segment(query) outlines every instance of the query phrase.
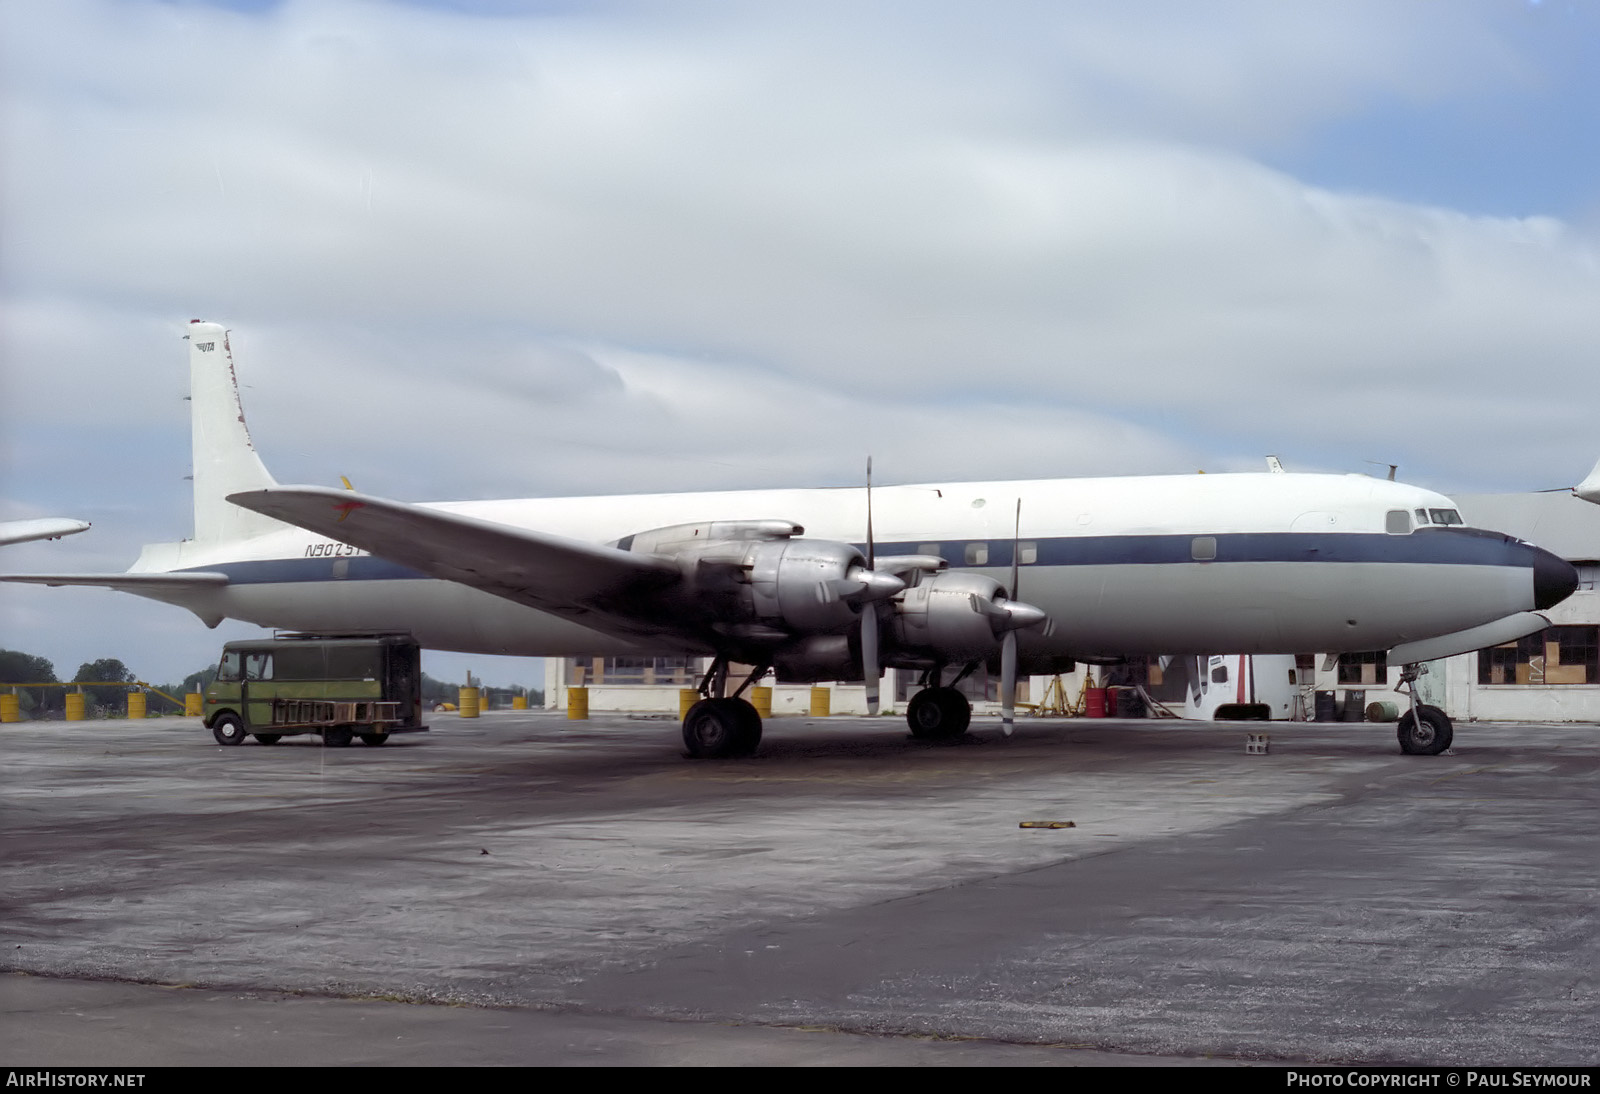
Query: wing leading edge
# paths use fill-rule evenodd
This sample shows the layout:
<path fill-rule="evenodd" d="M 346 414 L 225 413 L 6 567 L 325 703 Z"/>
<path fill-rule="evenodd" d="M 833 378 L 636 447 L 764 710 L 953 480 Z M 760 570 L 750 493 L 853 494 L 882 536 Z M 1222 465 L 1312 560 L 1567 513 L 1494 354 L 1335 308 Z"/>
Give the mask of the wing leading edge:
<path fill-rule="evenodd" d="M 435 578 L 461 583 L 533 608 L 557 614 L 595 628 L 620 634 L 659 633 L 659 627 L 645 625 L 627 610 L 628 601 L 681 582 L 681 570 L 668 560 L 345 490 L 311 486 L 283 486 L 228 495 L 231 503 L 357 547 Z"/>

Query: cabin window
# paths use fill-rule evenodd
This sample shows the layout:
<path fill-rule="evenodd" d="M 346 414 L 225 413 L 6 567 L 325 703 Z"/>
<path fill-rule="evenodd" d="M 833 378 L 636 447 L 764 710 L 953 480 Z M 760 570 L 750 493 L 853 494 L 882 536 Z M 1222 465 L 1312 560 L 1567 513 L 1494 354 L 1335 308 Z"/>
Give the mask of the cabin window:
<path fill-rule="evenodd" d="M 1217 556 L 1217 544 L 1216 537 L 1195 537 L 1191 543 L 1191 556 L 1194 561 L 1207 561 L 1214 560 Z"/>
<path fill-rule="evenodd" d="M 1036 542 L 1030 541 L 1020 541 L 1017 546 L 1020 565 L 1032 565 L 1038 562 L 1038 546 Z"/>
<path fill-rule="evenodd" d="M 945 557 L 940 543 L 925 543 L 918 546 L 917 553 L 939 557 Z"/>
<path fill-rule="evenodd" d="M 1478 681 L 1479 685 L 1513 685 L 1552 686 L 1600 683 L 1600 625 L 1553 627 L 1513 642 L 1479 651 Z"/>
<path fill-rule="evenodd" d="M 987 565 L 989 558 L 989 547 L 987 542 L 968 543 L 965 550 L 965 561 L 967 565 L 978 566 Z"/>
<path fill-rule="evenodd" d="M 1336 682 L 1341 685 L 1383 686 L 1387 683 L 1387 653 L 1383 651 L 1365 653 L 1339 654 Z"/>
<path fill-rule="evenodd" d="M 1425 508 L 1419 508 L 1414 510 L 1417 526 L 1427 525 L 1429 523 L 1428 512 Z"/>
<path fill-rule="evenodd" d="M 1454 509 L 1433 508 L 1429 510 L 1432 523 L 1438 525 L 1463 525 L 1464 521 L 1458 511 Z"/>
<path fill-rule="evenodd" d="M 1219 666 L 1211 669 L 1211 682 L 1219 684 L 1226 684 L 1229 679 L 1229 674 L 1226 666 Z"/>
<path fill-rule="evenodd" d="M 1393 510 L 1386 513 L 1386 532 L 1390 534 L 1408 534 L 1412 529 L 1410 516 L 1405 510 Z"/>

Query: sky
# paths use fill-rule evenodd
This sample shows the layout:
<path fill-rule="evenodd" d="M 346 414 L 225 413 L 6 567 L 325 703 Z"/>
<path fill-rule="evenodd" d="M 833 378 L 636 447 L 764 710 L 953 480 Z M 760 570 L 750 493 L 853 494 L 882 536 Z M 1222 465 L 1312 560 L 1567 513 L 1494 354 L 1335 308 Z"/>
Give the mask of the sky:
<path fill-rule="evenodd" d="M 253 438 L 279 482 L 338 483 L 407 501 L 855 484 L 870 453 L 878 482 L 1259 470 L 1273 453 L 1290 469 L 1385 474 L 1447 492 L 1521 491 L 1572 485 L 1600 457 L 1600 4 L 1579 0 L 966 2 L 482 2 L 61 0 L 0 7 L 0 519 L 69 515 L 95 524 L 75 538 L 5 548 L 4 571 L 122 571 L 148 543 L 183 539 L 191 530 L 184 327 L 194 317 L 229 325 Z M 63 675 L 83 661 L 119 656 L 144 680 L 175 680 L 213 661 L 221 641 L 258 632 L 235 622 L 210 632 L 182 610 L 103 590 L 0 587 L 0 645 L 50 658 Z M 537 661 L 429 655 L 433 675 L 539 685 Z"/>

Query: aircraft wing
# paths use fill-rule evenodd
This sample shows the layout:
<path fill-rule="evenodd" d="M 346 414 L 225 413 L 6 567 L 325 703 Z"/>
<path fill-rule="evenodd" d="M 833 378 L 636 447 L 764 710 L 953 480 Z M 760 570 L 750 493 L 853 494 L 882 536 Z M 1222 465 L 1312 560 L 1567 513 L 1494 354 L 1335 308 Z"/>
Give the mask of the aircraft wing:
<path fill-rule="evenodd" d="M 0 574 L 0 581 L 40 584 L 52 587 L 71 586 L 105 587 L 120 591 L 153 593 L 164 590 L 173 591 L 228 585 L 229 579 L 225 574 L 216 572 L 182 572 L 184 573 L 112 574 L 78 573 L 72 574 Z"/>
<path fill-rule="evenodd" d="M 42 539 L 53 539 L 87 530 L 91 525 L 87 522 L 66 518 L 41 518 L 0 522 L 0 546 Z"/>
<path fill-rule="evenodd" d="M 682 581 L 678 566 L 660 558 L 344 490 L 311 486 L 285 486 L 228 495 L 229 502 L 351 545 L 436 578 L 454 581 L 612 633 L 661 633 L 660 625 L 645 627 L 626 610 L 629 601 Z"/>

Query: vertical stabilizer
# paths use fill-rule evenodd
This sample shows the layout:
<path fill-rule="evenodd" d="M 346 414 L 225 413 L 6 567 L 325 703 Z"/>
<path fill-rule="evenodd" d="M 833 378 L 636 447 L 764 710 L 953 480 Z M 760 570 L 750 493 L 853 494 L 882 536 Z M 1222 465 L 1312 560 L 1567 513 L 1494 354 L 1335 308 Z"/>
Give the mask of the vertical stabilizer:
<path fill-rule="evenodd" d="M 277 485 L 254 449 L 244 418 L 227 330 L 219 324 L 193 320 L 189 328 L 191 376 L 191 406 L 195 541 L 219 542 L 243 539 L 284 528 L 280 523 L 226 502 L 225 495 Z"/>
<path fill-rule="evenodd" d="M 1600 462 L 1598 462 L 1583 482 L 1573 488 L 1573 493 L 1580 498 L 1600 505 Z"/>

